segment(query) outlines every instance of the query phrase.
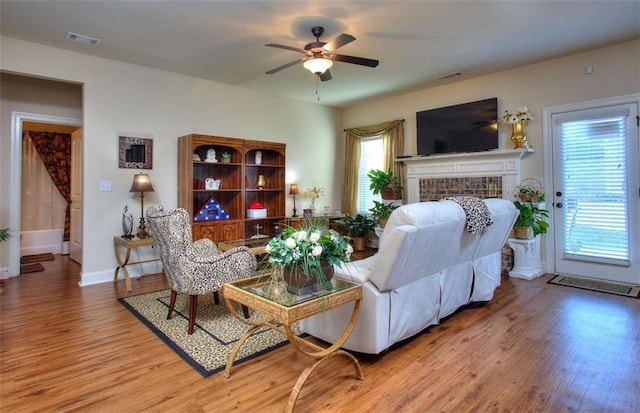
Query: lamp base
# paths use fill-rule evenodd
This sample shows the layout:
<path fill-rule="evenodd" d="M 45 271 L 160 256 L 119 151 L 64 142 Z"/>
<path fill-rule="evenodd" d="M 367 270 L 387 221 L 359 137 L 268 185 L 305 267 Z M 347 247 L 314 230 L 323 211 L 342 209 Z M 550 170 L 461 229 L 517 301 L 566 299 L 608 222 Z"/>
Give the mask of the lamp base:
<path fill-rule="evenodd" d="M 139 232 L 136 235 L 141 239 L 146 239 L 152 237 L 149 233 L 146 228 L 145 221 L 144 217 L 141 217 L 140 220 Z"/>

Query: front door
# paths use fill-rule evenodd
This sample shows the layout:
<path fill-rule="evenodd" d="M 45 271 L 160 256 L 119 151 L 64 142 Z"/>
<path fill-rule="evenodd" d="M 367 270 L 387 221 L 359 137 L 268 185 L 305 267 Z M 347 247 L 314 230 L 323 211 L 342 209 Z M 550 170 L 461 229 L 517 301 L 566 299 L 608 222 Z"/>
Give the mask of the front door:
<path fill-rule="evenodd" d="M 639 206 L 640 186 L 637 103 L 564 112 L 552 114 L 553 132 L 553 193 L 548 195 L 553 200 L 554 216 L 555 272 L 578 275 L 630 283 L 640 283 L 640 211 Z"/>
<path fill-rule="evenodd" d="M 72 144 L 71 181 L 71 196 L 70 219 L 70 258 L 78 263 L 82 264 L 82 170 L 82 166 L 83 130 L 79 129 L 72 133 Z"/>

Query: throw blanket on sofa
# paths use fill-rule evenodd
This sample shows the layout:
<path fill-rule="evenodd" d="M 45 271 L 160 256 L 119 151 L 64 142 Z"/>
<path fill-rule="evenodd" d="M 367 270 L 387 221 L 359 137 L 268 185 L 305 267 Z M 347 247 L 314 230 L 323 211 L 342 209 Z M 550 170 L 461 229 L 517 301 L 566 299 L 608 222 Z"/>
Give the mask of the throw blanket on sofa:
<path fill-rule="evenodd" d="M 441 199 L 446 200 L 451 200 L 459 204 L 464 210 L 466 217 L 466 228 L 469 233 L 476 234 L 493 223 L 488 209 L 485 203 L 480 198 L 469 196 L 458 196 L 454 197 L 446 197 Z"/>

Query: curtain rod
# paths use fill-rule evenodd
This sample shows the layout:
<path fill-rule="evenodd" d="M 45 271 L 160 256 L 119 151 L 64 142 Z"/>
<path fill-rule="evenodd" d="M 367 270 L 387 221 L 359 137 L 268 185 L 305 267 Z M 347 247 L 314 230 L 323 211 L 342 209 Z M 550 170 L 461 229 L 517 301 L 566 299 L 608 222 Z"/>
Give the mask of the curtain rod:
<path fill-rule="evenodd" d="M 399 120 L 402 122 L 405 122 L 405 119 L 404 118 Z M 344 133 L 345 132 L 349 129 L 343 129 Z"/>

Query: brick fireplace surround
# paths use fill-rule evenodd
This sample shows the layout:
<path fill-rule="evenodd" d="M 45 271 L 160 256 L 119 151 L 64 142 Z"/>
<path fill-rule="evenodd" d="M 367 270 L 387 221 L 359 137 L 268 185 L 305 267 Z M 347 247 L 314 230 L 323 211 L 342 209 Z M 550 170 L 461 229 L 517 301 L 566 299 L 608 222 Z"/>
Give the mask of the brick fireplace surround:
<path fill-rule="evenodd" d="M 521 180 L 521 159 L 534 150 L 506 149 L 489 151 L 481 152 L 410 157 L 395 159 L 406 164 L 407 183 L 406 187 L 408 203 L 440 199 L 444 196 L 465 195 L 477 196 L 481 198 L 490 197 L 500 197 L 512 201 L 515 188 Z"/>

